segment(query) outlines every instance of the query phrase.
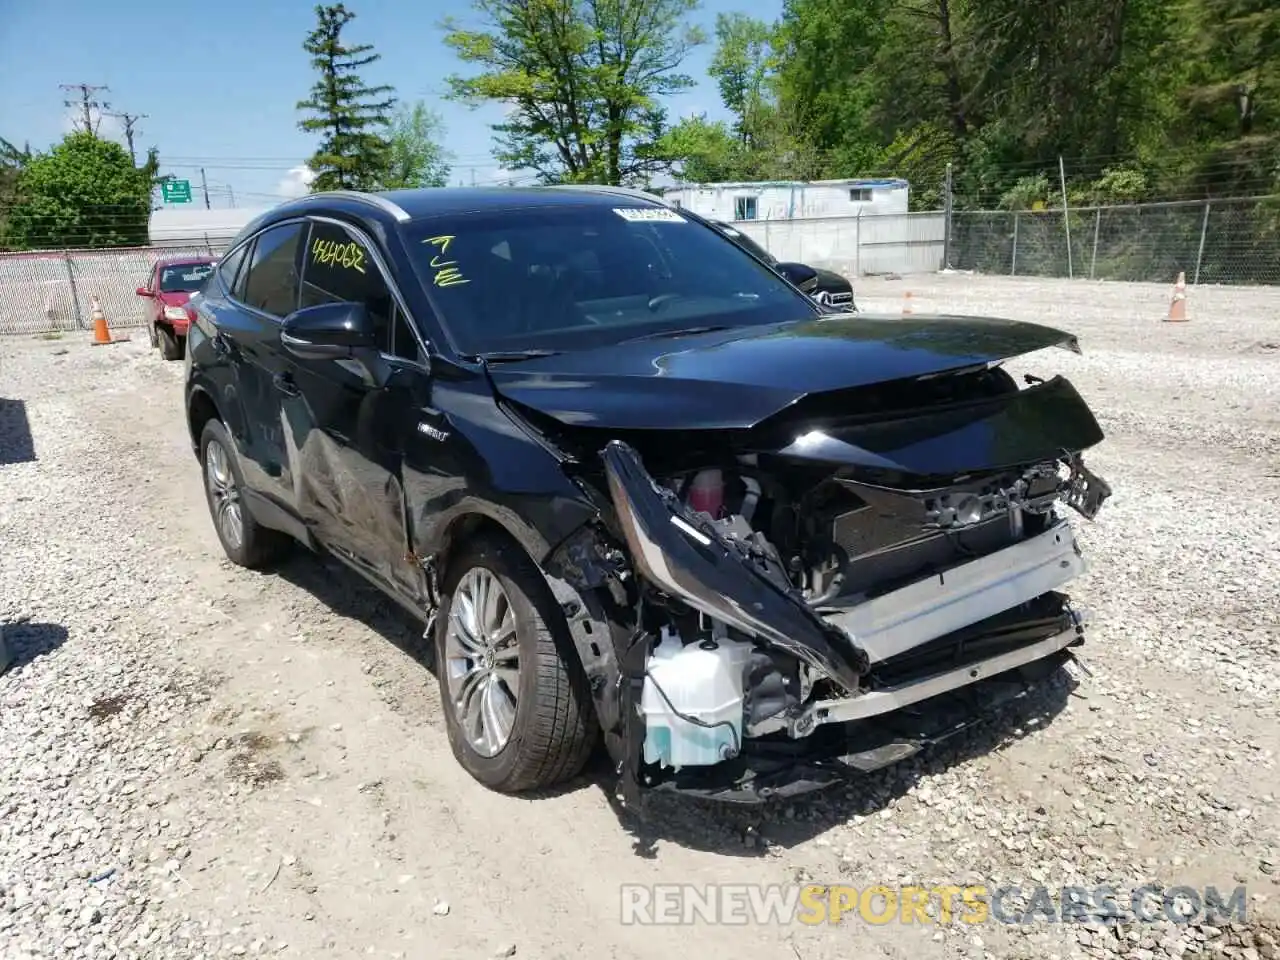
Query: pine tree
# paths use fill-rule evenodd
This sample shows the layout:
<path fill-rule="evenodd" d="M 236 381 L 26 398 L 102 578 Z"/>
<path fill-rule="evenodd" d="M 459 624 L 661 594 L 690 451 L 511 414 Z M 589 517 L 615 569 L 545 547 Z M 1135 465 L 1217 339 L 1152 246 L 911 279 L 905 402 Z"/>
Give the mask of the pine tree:
<path fill-rule="evenodd" d="M 367 86 L 358 75 L 358 70 L 380 59 L 369 43 L 346 47 L 341 40 L 342 29 L 356 16 L 341 3 L 316 6 L 317 25 L 302 45 L 321 77 L 313 86 L 309 100 L 298 102 L 297 109 L 313 114 L 298 122 L 302 131 L 323 133 L 322 142 L 308 164 L 316 174 L 312 190 L 351 189 L 374 189 L 386 172 L 390 159 L 390 142 L 382 132 L 390 125 L 389 111 L 396 102 L 390 86 Z"/>

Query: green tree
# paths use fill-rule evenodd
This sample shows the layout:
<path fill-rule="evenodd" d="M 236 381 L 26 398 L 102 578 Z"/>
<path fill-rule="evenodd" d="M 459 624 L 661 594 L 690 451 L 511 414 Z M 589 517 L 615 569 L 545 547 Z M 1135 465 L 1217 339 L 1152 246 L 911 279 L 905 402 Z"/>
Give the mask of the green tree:
<path fill-rule="evenodd" d="M 297 109 L 312 114 L 297 124 L 304 131 L 324 134 L 320 146 L 308 163 L 316 175 L 311 187 L 315 191 L 335 189 L 372 189 L 386 176 L 392 147 L 385 133 L 391 122 L 388 112 L 396 103 L 390 85 L 369 86 L 358 76 L 361 69 L 381 59 L 370 44 L 347 46 L 342 39 L 343 30 L 356 16 L 342 4 L 316 6 L 317 26 L 308 35 L 303 45 L 319 75 L 308 99 L 297 103 Z"/>
<path fill-rule="evenodd" d="M 785 0 L 778 32 L 779 56 L 778 87 L 779 103 L 793 129 L 802 130 L 813 151 L 821 158 L 821 176 L 852 177 L 873 168 L 889 140 L 876 127 L 876 113 L 882 103 L 897 92 L 887 90 L 876 65 L 890 31 L 891 0 Z"/>
<path fill-rule="evenodd" d="M 453 20 L 445 20 L 446 43 L 477 74 L 450 77 L 451 96 L 469 103 L 501 103 L 508 107 L 508 121 L 493 127 L 498 136 L 495 157 L 510 169 L 532 169 L 543 182 L 599 182 L 615 184 L 642 182 L 668 165 L 659 144 L 667 122 L 661 98 L 692 86 L 692 79 L 678 71 L 689 51 L 704 39 L 700 31 L 685 22 L 698 0 L 473 0 L 473 8 L 483 21 L 481 30 L 464 29 Z"/>
<path fill-rule="evenodd" d="M 772 47 L 773 29 L 765 23 L 741 13 L 718 14 L 715 27 L 717 47 L 708 72 L 716 80 L 723 104 L 734 114 L 736 133 L 745 147 L 756 148 L 761 147 L 775 109 L 770 87 L 776 62 Z"/>
<path fill-rule="evenodd" d="M 732 123 L 710 122 L 703 116 L 683 119 L 664 135 L 660 150 L 677 164 L 681 178 L 687 182 L 740 181 L 812 178 L 818 173 L 817 155 L 804 134 L 799 135 L 779 107 L 776 94 L 778 59 L 774 46 L 777 29 L 744 14 L 718 14 L 716 24 L 717 46 L 708 71 L 720 90 L 722 101 L 733 116 Z"/>
<path fill-rule="evenodd" d="M 411 105 L 402 105 L 396 112 L 392 120 L 389 139 L 390 147 L 387 169 L 380 183 L 382 189 L 387 189 L 446 186 L 451 167 L 441 143 L 444 133 L 442 119 L 420 100 Z"/>
<path fill-rule="evenodd" d="M 5 226 L 5 244 L 18 249 L 79 247 L 146 245 L 157 158 L 153 150 L 143 168 L 135 166 L 127 151 L 117 143 L 101 139 L 89 132 L 73 132 L 47 153 L 32 155 L 23 165 L 16 178 L 15 201 Z"/>
<path fill-rule="evenodd" d="M 32 157 L 29 145 L 20 150 L 7 140 L 0 138 L 0 244 L 5 236 L 5 222 L 15 201 L 18 176 Z"/>
<path fill-rule="evenodd" d="M 1280 7 L 1272 0 L 1200 0 L 1183 52 L 1193 65 L 1182 93 L 1190 116 L 1184 137 L 1200 146 L 1194 165 L 1188 172 L 1198 193 L 1262 194 L 1280 189 Z"/>
<path fill-rule="evenodd" d="M 683 119 L 664 134 L 658 147 L 662 155 L 676 165 L 680 179 L 688 183 L 705 183 L 743 180 L 746 163 L 746 151 L 735 133 L 724 122 L 707 120 L 704 115 Z"/>

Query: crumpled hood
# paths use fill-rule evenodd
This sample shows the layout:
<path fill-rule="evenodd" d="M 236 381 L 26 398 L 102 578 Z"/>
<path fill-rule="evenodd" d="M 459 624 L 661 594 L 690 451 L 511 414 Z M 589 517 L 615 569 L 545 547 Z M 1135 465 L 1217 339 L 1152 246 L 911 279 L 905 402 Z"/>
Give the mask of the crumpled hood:
<path fill-rule="evenodd" d="M 162 305 L 167 306 L 185 306 L 190 299 L 190 293 L 186 291 L 175 291 L 171 292 L 161 291 L 157 293 L 157 298 Z"/>
<path fill-rule="evenodd" d="M 490 373 L 498 394 L 567 424 L 622 429 L 747 429 L 809 394 L 852 388 L 975 366 L 1057 346 L 1078 350 L 1075 336 L 1041 325 L 991 318 L 834 315 L 822 319 L 780 323 L 691 336 L 645 340 L 490 366 Z"/>

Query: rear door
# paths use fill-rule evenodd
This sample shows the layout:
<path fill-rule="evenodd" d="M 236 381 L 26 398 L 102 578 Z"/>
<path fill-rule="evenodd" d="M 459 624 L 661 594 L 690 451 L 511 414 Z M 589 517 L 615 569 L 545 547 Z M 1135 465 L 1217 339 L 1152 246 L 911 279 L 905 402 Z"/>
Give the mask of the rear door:
<path fill-rule="evenodd" d="M 403 440 L 414 429 L 418 395 L 428 389 L 420 348 L 371 241 L 363 232 L 332 220 L 313 218 L 303 260 L 300 306 L 304 307 L 333 302 L 362 302 L 377 326 L 381 355 L 375 376 L 357 361 L 305 360 L 288 355 L 287 370 L 301 395 L 284 404 L 291 437 L 299 444 L 299 511 L 321 541 L 367 573 L 416 598 L 420 583 L 416 567 L 409 561 L 402 478 Z"/>
<path fill-rule="evenodd" d="M 228 357 L 235 370 L 235 387 L 240 408 L 244 411 L 242 452 L 246 483 L 291 512 L 296 512 L 295 478 L 282 418 L 282 402 L 292 390 L 285 377 L 279 336 L 282 319 L 296 308 L 299 291 L 299 263 L 306 226 L 305 220 L 274 225 L 259 234 L 241 265 L 228 301 L 228 309 L 217 311 L 218 335 L 214 348 Z"/>

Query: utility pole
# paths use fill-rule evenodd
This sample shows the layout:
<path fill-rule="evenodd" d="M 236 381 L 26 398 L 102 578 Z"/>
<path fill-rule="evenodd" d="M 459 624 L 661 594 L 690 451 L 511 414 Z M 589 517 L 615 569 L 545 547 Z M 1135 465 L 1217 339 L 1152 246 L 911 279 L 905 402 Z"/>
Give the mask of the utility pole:
<path fill-rule="evenodd" d="M 211 208 L 207 183 L 204 168 L 200 168 L 201 177 L 201 181 L 205 205 L 207 210 Z"/>
<path fill-rule="evenodd" d="M 92 113 L 95 109 L 100 113 L 110 108 L 110 103 L 93 100 L 92 95 L 97 91 L 109 91 L 109 87 L 102 85 L 96 86 L 83 83 L 77 84 L 59 84 L 61 89 L 69 91 L 78 90 L 81 95 L 80 101 L 70 100 L 65 100 L 64 105 L 68 107 L 80 107 L 82 111 L 82 123 L 86 132 L 97 135 L 97 128 L 93 121 Z"/>
<path fill-rule="evenodd" d="M 143 114 L 139 115 L 132 115 L 126 112 L 106 114 L 122 121 L 124 128 L 124 134 L 132 162 L 136 167 L 136 157 L 134 143 L 134 126 L 138 120 L 147 118 L 148 115 Z"/>
<path fill-rule="evenodd" d="M 953 202 L 952 183 L 953 169 L 951 161 L 946 164 L 944 192 L 944 237 L 943 268 L 949 270 L 951 266 L 951 243 L 953 212 Z"/>

